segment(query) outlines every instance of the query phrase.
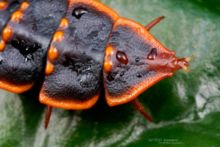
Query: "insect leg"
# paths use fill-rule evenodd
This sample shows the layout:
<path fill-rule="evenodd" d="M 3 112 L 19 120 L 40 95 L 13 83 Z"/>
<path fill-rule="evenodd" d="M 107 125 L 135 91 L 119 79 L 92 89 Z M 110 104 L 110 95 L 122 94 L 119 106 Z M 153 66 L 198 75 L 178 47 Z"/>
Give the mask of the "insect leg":
<path fill-rule="evenodd" d="M 50 119 L 52 111 L 52 107 L 51 106 L 47 106 L 47 109 L 45 115 L 45 128 L 46 130 L 49 124 Z"/>
<path fill-rule="evenodd" d="M 147 25 L 146 26 L 145 28 L 149 31 L 162 20 L 166 17 L 165 16 L 161 16 L 153 20 Z"/>
<path fill-rule="evenodd" d="M 148 114 L 145 110 L 144 106 L 137 100 L 134 100 L 130 103 L 132 103 L 134 107 L 139 113 L 143 115 L 145 119 L 146 119 L 150 122 L 154 121 L 153 120 L 151 116 L 151 115 Z"/>

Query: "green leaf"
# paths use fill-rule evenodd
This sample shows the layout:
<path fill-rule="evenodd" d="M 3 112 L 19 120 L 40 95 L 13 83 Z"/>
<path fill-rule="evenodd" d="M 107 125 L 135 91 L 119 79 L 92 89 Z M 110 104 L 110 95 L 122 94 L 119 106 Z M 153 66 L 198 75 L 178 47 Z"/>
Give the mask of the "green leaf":
<path fill-rule="evenodd" d="M 156 26 L 151 32 L 160 41 L 169 48 L 175 50 L 178 56 L 182 57 L 194 55 L 195 57 L 191 64 L 191 73 L 185 73 L 181 70 L 172 78 L 164 80 L 157 84 L 141 95 L 139 99 L 150 111 L 155 121 L 154 123 L 149 123 L 128 104 L 112 108 L 108 108 L 103 97 L 99 102 L 95 107 L 87 111 L 67 111 L 59 109 L 54 109 L 50 124 L 47 130 L 44 129 L 44 115 L 45 107 L 38 102 L 38 96 L 37 92 L 31 92 L 21 96 L 1 91 L 0 100 L 0 146 L 7 147 L 31 146 L 35 147 L 44 146 L 62 147 L 83 146 L 93 146 L 97 147 L 110 146 L 189 146 L 197 147 L 220 146 L 220 61 L 220 1 L 218 0 L 156 0 L 103 0 L 104 3 L 118 11 L 121 16 L 127 17 L 143 24 L 146 24 L 155 18 L 162 15 L 166 16 L 166 19 Z"/>

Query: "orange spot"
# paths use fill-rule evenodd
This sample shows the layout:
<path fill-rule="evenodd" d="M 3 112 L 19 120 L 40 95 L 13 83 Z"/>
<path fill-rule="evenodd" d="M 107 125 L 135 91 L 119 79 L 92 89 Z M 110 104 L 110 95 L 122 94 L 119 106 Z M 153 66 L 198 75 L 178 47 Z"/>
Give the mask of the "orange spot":
<path fill-rule="evenodd" d="M 51 46 L 48 52 L 48 56 L 51 61 L 53 61 L 57 59 L 59 55 L 59 53 L 57 49 L 53 46 Z"/>
<path fill-rule="evenodd" d="M 64 32 L 60 31 L 56 31 L 58 32 L 55 32 L 53 39 L 54 42 L 61 42 L 64 38 Z"/>
<path fill-rule="evenodd" d="M 109 46 L 109 47 L 106 48 L 105 55 L 108 56 L 114 55 L 113 54 L 114 51 L 113 48 Z"/>
<path fill-rule="evenodd" d="M 0 43 L 0 51 L 3 51 L 5 47 L 5 41 L 1 40 Z"/>
<path fill-rule="evenodd" d="M 105 61 L 104 64 L 104 71 L 107 73 L 111 72 L 112 68 L 112 62 L 110 61 Z"/>
<path fill-rule="evenodd" d="M 7 2 L 3 1 L 4 2 L 0 2 L 0 10 L 3 10 L 7 8 L 8 4 Z"/>
<path fill-rule="evenodd" d="M 104 71 L 107 73 L 111 72 L 113 64 L 111 60 L 111 56 L 114 54 L 114 48 L 112 46 L 108 46 L 105 50 L 105 56 L 104 67 Z"/>
<path fill-rule="evenodd" d="M 69 20 L 67 18 L 63 18 L 60 23 L 60 27 L 64 29 L 65 28 L 67 28 L 69 24 Z"/>
<path fill-rule="evenodd" d="M 29 3 L 27 2 L 22 2 L 21 7 L 20 5 L 20 10 L 23 11 L 24 11 L 29 7 Z"/>
<path fill-rule="evenodd" d="M 17 23 L 21 20 L 23 16 L 23 12 L 19 10 L 17 11 L 16 11 L 12 14 L 11 19 L 13 22 Z"/>
<path fill-rule="evenodd" d="M 29 90 L 33 87 L 34 84 L 33 83 L 29 84 L 15 85 L 11 83 L 5 81 L 1 81 L 0 79 L 0 88 L 8 91 L 13 93 L 20 94 L 25 92 Z"/>
<path fill-rule="evenodd" d="M 54 66 L 51 62 L 47 61 L 46 69 L 45 70 L 45 74 L 48 75 L 52 74 L 54 70 Z"/>
<path fill-rule="evenodd" d="M 10 40 L 12 36 L 12 34 L 13 32 L 11 27 L 7 26 L 6 26 L 3 31 L 2 36 L 3 40 L 6 41 Z"/>

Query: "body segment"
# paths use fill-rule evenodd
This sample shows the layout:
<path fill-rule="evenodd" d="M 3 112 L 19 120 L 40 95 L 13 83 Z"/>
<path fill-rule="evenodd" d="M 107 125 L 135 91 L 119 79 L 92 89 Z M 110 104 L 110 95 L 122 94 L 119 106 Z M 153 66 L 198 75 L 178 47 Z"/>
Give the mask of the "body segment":
<path fill-rule="evenodd" d="M 102 85 L 102 70 L 104 55 L 104 51 L 115 20 L 117 17 L 117 13 L 108 14 L 105 6 L 91 0 L 87 1 L 69 1 L 69 5 L 66 14 L 63 18 L 63 21 L 67 21 L 68 25 L 62 25 L 66 23 L 61 21 L 60 26 L 57 30 L 50 45 L 49 51 L 56 49 L 58 54 L 57 59 L 53 60 L 53 53 L 48 52 L 47 64 L 53 64 L 48 66 L 53 66 L 53 71 L 46 76 L 40 95 L 40 101 L 45 104 L 55 107 L 61 107 L 61 108 L 77 110 L 82 109 L 87 109 L 91 107 L 95 104 L 99 97 L 100 90 Z M 60 37 L 55 36 L 60 34 Z M 61 38 L 63 39 L 55 39 L 57 38 Z"/>
<path fill-rule="evenodd" d="M 36 80 L 43 77 L 42 72 L 44 69 L 47 49 L 49 45 L 50 39 L 58 26 L 61 18 L 64 14 L 64 10 L 66 9 L 66 3 L 61 0 L 55 0 L 51 1 L 54 5 L 51 5 L 46 1 L 31 0 L 27 2 L 25 1 L 18 4 L 20 4 L 15 11 L 11 13 L 11 17 L 7 22 L 2 30 L 2 41 L 6 44 L 0 53 L 1 64 L 0 69 L 0 87 L 7 90 L 17 93 L 22 93 L 28 90 L 32 87 Z"/>
<path fill-rule="evenodd" d="M 164 78 L 171 77 L 176 70 L 180 68 L 177 62 L 177 59 L 174 52 L 166 48 L 149 33 L 144 26 L 130 20 L 122 18 L 119 18 L 115 24 L 105 52 L 107 57 L 111 49 L 110 57 L 106 58 L 104 62 L 109 64 L 111 63 L 111 68 L 104 66 L 104 77 L 105 95 L 108 105 L 113 106 L 123 104 L 131 101 L 135 99 L 142 93 L 150 87 L 158 82 Z M 187 64 L 187 61 L 184 62 Z"/>

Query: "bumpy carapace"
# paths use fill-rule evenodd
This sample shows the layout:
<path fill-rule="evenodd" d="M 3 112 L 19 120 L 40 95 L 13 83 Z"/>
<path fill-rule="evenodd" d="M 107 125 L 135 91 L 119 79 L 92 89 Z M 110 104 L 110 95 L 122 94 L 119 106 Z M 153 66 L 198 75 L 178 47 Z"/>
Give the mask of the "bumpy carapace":
<path fill-rule="evenodd" d="M 140 24 L 126 18 L 121 17 L 113 10 L 96 0 L 37 0 L 3 0 L 0 4 L 0 88 L 15 93 L 19 94 L 30 90 L 39 78 L 45 77 L 39 96 L 40 102 L 48 106 L 48 110 L 46 116 L 45 127 L 47 127 L 51 113 L 52 107 L 61 108 L 71 110 L 82 110 L 91 108 L 96 103 L 100 96 L 100 90 L 104 89 L 106 101 L 109 106 L 115 106 L 130 102 L 134 105 L 137 110 L 147 119 L 152 121 L 152 118 L 145 112 L 143 106 L 135 99 L 150 87 L 165 78 L 173 76 L 173 73 L 180 69 L 188 70 L 189 63 L 189 58 L 177 58 L 174 52 L 165 47 L 149 33 L 149 30 L 162 20 L 163 16 L 154 20 L 145 27 Z"/>

